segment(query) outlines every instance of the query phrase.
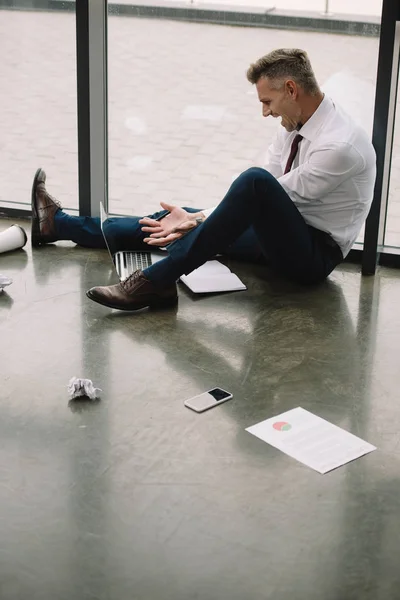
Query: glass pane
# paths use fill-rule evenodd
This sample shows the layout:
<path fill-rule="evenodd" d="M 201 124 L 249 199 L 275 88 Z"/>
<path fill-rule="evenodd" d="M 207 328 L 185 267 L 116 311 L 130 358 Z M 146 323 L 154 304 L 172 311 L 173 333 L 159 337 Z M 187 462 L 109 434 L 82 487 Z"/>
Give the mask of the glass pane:
<path fill-rule="evenodd" d="M 400 135 L 399 112 L 399 88 L 397 94 L 396 118 L 393 141 L 393 149 L 390 176 L 390 182 L 388 204 L 384 242 L 385 246 L 390 246 L 400 248 L 400 161 Z"/>
<path fill-rule="evenodd" d="M 29 10 L 29 2 L 7 2 L 15 8 L 0 10 L 0 44 L 2 59 L 0 66 L 0 78 L 2 82 L 2 91 L 0 95 L 0 108 L 2 159 L 0 163 L 0 206 L 14 206 L 9 202 L 30 204 L 31 185 L 36 169 L 40 166 L 47 171 L 49 190 L 67 207 L 78 207 L 77 113 L 76 84 L 75 13 L 64 9 L 71 6 L 59 1 L 59 10 Z M 17 5 L 22 5 L 28 9 L 19 9 Z"/>
<path fill-rule="evenodd" d="M 372 128 L 379 38 L 373 37 L 338 35 L 316 32 L 294 31 L 171 21 L 159 19 L 139 19 L 116 14 L 109 15 L 109 171 L 110 212 L 118 214 L 147 214 L 158 209 L 160 201 L 168 201 L 185 206 L 204 208 L 218 204 L 234 178 L 249 166 L 263 165 L 266 150 L 277 128 L 276 120 L 262 118 L 260 105 L 253 87 L 248 83 L 245 74 L 249 64 L 273 48 L 294 46 L 306 49 L 323 89 L 358 121 L 371 134 Z M 381 1 L 373 1 L 370 8 L 380 13 Z"/>

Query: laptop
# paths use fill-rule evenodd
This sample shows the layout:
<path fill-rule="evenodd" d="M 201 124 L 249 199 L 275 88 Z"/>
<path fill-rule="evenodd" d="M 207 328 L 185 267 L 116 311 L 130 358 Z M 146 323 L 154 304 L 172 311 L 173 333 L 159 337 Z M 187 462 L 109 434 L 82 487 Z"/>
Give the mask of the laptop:
<path fill-rule="evenodd" d="M 108 216 L 102 203 L 100 201 L 101 223 L 102 232 L 110 255 L 121 282 L 138 269 L 142 270 L 164 258 L 166 254 L 166 248 L 157 248 L 157 251 L 136 250 L 126 251 L 128 250 L 117 251 L 118 245 L 118 241 L 112 234 L 112 228 L 107 228 L 107 224 Z M 186 285 L 193 293 L 206 293 L 245 290 L 247 289 L 241 280 L 226 266 L 215 260 L 210 260 L 201 266 L 188 275 L 182 275 L 180 281 Z"/>
<path fill-rule="evenodd" d="M 118 275 L 121 281 L 125 279 L 135 271 L 139 269 L 143 270 L 156 262 L 165 258 L 165 249 L 156 250 L 156 251 L 135 250 L 129 251 L 125 250 L 115 251 L 118 247 L 118 240 L 112 235 L 112 231 L 107 226 L 108 215 L 100 201 L 100 208 L 101 228 L 106 245 Z"/>

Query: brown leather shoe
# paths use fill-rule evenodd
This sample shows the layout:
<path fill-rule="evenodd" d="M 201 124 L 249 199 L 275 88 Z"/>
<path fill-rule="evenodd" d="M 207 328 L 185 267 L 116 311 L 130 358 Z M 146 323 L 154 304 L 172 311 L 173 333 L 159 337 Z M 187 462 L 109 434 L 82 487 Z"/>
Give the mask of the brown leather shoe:
<path fill-rule="evenodd" d="M 167 288 L 158 288 L 146 278 L 142 270 L 137 270 L 122 282 L 116 285 L 90 288 L 87 292 L 87 297 L 96 302 L 110 308 L 132 311 L 147 307 L 158 308 L 171 306 L 177 303 L 177 288 L 175 284 Z"/>
<path fill-rule="evenodd" d="M 57 237 L 54 222 L 54 216 L 57 211 L 61 209 L 61 205 L 51 196 L 47 193 L 45 185 L 46 179 L 46 174 L 43 169 L 38 169 L 35 175 L 32 188 L 32 195 L 31 199 L 32 215 L 31 238 L 32 246 L 38 246 L 57 241 Z"/>

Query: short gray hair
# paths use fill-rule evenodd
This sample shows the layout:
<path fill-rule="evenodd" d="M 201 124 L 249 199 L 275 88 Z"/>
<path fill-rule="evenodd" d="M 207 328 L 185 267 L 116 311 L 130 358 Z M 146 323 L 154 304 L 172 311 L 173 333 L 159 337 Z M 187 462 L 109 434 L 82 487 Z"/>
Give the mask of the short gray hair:
<path fill-rule="evenodd" d="M 277 49 L 262 57 L 250 66 L 247 72 L 247 78 L 252 84 L 256 84 L 261 78 L 266 78 L 270 79 L 272 83 L 275 82 L 276 87 L 281 88 L 282 79 L 291 79 L 301 86 L 305 92 L 311 95 L 315 95 L 320 91 L 310 61 L 306 52 L 300 49 Z"/>

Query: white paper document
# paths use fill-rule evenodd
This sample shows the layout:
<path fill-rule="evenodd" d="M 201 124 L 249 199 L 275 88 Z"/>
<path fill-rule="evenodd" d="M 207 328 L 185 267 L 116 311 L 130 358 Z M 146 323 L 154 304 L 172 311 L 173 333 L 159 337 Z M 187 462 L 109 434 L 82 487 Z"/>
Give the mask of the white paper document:
<path fill-rule="evenodd" d="M 323 474 L 364 455 L 376 449 L 376 447 L 300 407 L 263 421 L 245 430 L 306 465 Z"/>
<path fill-rule="evenodd" d="M 216 260 L 208 261 L 197 269 L 193 271 L 188 275 L 182 275 L 180 279 L 193 293 L 205 293 L 243 290 L 247 289 L 243 283 L 227 266 Z"/>

